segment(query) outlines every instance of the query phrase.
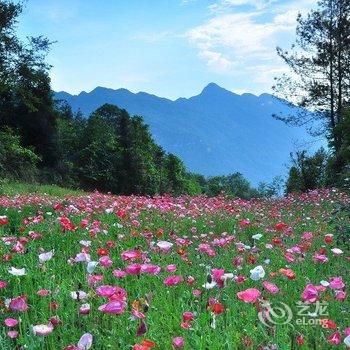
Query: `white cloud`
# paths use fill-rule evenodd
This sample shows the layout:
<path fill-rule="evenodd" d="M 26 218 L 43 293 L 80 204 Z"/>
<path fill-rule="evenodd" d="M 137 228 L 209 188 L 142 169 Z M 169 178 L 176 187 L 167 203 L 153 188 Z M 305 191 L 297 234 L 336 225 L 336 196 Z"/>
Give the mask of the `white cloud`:
<path fill-rule="evenodd" d="M 208 6 L 209 10 L 214 13 L 224 12 L 233 8 L 241 6 L 248 6 L 256 9 L 261 10 L 269 6 L 278 0 L 222 0 L 218 2 Z"/>
<path fill-rule="evenodd" d="M 199 52 L 199 57 L 205 60 L 207 65 L 220 72 L 224 72 L 231 69 L 234 64 L 235 63 L 231 61 L 227 58 L 221 53 L 209 50 L 203 50 Z"/>
<path fill-rule="evenodd" d="M 206 22 L 187 31 L 186 35 L 190 43 L 196 46 L 198 50 L 198 56 L 210 67 L 223 73 L 242 72 L 248 72 L 247 79 L 263 84 L 272 84 L 274 75 L 285 72 L 286 68 L 279 59 L 275 51 L 276 46 L 288 46 L 294 38 L 297 14 L 301 11 L 307 11 L 317 0 L 293 0 L 289 1 L 275 0 L 222 0 L 210 6 L 211 16 Z M 249 69 L 253 66 L 257 69 Z"/>

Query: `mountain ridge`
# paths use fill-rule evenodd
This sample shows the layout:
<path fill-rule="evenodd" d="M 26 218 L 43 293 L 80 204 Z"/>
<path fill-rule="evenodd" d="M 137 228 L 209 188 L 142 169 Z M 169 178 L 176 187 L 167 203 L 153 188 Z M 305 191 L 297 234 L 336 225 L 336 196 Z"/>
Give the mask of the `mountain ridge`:
<path fill-rule="evenodd" d="M 55 93 L 55 98 L 66 100 L 75 112 L 79 110 L 86 116 L 105 103 L 111 103 L 127 110 L 130 114 L 143 116 L 155 139 L 166 151 L 171 152 L 179 156 L 190 170 L 208 176 L 226 174 L 239 171 L 255 185 L 260 181 L 269 181 L 276 175 L 285 175 L 290 152 L 294 151 L 298 142 L 309 142 L 310 138 L 305 129 L 288 127 L 280 121 L 273 118 L 271 114 L 288 113 L 294 113 L 298 110 L 290 106 L 266 92 L 257 96 L 250 93 L 237 94 L 221 87 L 214 83 L 210 83 L 197 95 L 190 97 L 173 100 L 140 91 L 135 93 L 123 88 L 113 89 L 99 86 L 89 92 L 82 91 L 77 95 L 72 95 L 63 91 Z"/>

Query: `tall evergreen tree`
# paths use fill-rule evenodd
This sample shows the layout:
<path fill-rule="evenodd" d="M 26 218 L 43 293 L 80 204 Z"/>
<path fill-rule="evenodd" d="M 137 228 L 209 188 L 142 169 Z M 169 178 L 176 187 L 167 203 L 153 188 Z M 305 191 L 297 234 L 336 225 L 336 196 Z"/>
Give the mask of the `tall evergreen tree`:
<path fill-rule="evenodd" d="M 307 109 L 301 109 L 293 115 L 279 115 L 278 118 L 295 125 L 309 124 L 316 121 L 317 132 L 325 132 L 336 154 L 340 150 L 343 136 L 336 132 L 336 127 L 342 120 L 342 111 L 350 98 L 350 46 L 349 42 L 350 30 L 350 2 L 346 0 L 319 0 L 317 9 L 313 10 L 305 17 L 299 15 L 297 20 L 296 41 L 290 51 L 285 51 L 280 48 L 277 49 L 278 54 L 287 64 L 291 69 L 291 74 L 282 76 L 276 79 L 275 91 L 277 96 L 286 99 L 291 103 Z M 319 120 L 324 123 L 321 129 Z"/>

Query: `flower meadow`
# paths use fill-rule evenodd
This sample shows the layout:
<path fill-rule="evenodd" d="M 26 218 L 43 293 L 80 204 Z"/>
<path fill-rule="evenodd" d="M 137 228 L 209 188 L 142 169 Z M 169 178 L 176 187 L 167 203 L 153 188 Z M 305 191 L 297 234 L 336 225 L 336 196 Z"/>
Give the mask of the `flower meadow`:
<path fill-rule="evenodd" d="M 322 190 L 278 199 L 247 201 L 223 196 L 214 198 L 184 196 L 175 198 L 168 196 L 158 197 L 114 196 L 97 193 L 59 198 L 42 195 L 32 195 L 0 198 L 0 349 L 53 349 L 58 350 L 113 349 L 153 350 L 184 349 L 218 350 L 223 349 L 341 349 L 350 348 L 349 279 L 350 255 L 348 241 L 338 239 L 337 226 L 331 218 L 338 204 L 349 204 L 349 198 L 336 190 Z"/>

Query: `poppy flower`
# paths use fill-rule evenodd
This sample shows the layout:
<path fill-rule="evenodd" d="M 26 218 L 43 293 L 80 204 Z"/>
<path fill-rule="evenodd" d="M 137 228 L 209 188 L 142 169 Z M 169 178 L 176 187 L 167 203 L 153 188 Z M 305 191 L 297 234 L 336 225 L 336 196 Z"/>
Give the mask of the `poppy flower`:
<path fill-rule="evenodd" d="M 341 342 L 341 336 L 339 332 L 338 331 L 330 335 L 327 339 L 331 344 L 335 345 L 339 345 Z"/>
<path fill-rule="evenodd" d="M 173 338 L 173 346 L 177 349 L 183 348 L 185 343 L 183 338 L 181 337 L 177 337 Z"/>
<path fill-rule="evenodd" d="M 89 350 L 92 346 L 93 341 L 93 337 L 92 334 L 88 333 L 85 333 L 80 339 L 77 345 L 78 345 L 78 349 L 85 350 Z"/>
<path fill-rule="evenodd" d="M 27 297 L 25 296 L 20 296 L 10 300 L 9 306 L 10 310 L 16 312 L 24 312 L 28 310 L 27 299 Z"/>
<path fill-rule="evenodd" d="M 4 321 L 4 323 L 6 326 L 12 328 L 10 327 L 14 327 L 20 322 L 16 319 L 10 318 L 6 318 Z"/>
<path fill-rule="evenodd" d="M 126 307 L 126 303 L 122 301 L 116 300 L 117 301 L 112 301 L 102 305 L 98 308 L 98 310 L 104 313 L 111 314 L 120 314 L 124 313 Z"/>
<path fill-rule="evenodd" d="M 219 303 L 215 303 L 209 306 L 210 312 L 211 310 L 214 314 L 218 315 L 224 312 L 225 310 L 224 306 L 222 305 L 224 304 Z"/>
<path fill-rule="evenodd" d="M 178 284 L 182 282 L 183 282 L 183 277 L 181 276 L 173 275 L 168 277 L 164 280 L 164 284 L 167 286 L 173 286 Z"/>
<path fill-rule="evenodd" d="M 53 327 L 51 324 L 46 325 L 42 324 L 40 325 L 36 325 L 32 327 L 33 331 L 34 334 L 40 336 L 45 336 L 51 334 L 54 328 Z"/>
<path fill-rule="evenodd" d="M 238 298 L 246 303 L 255 303 L 258 299 L 260 297 L 261 293 L 258 289 L 254 288 L 250 288 L 243 291 L 237 293 L 237 296 Z"/>

